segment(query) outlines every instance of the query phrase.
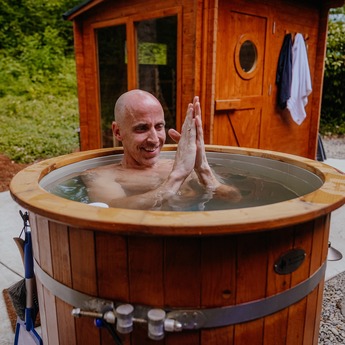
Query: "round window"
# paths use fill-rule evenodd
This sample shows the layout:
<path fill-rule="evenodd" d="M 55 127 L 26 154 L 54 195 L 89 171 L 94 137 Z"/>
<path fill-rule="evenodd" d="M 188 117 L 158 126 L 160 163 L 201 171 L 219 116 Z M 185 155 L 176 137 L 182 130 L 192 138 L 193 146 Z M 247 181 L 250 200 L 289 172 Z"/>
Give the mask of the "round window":
<path fill-rule="evenodd" d="M 236 70 L 242 79 L 247 79 L 245 80 L 251 79 L 257 74 L 259 65 L 260 65 L 259 59 L 259 55 L 258 46 L 257 42 L 253 36 L 254 35 L 244 34 L 239 39 L 236 45 L 234 53 L 234 58 Z"/>
<path fill-rule="evenodd" d="M 257 50 L 255 45 L 252 41 L 248 40 L 247 40 L 242 43 L 242 44 L 240 48 L 239 55 L 239 60 L 241 68 L 244 72 L 249 73 L 254 70 L 256 65 L 257 59 Z"/>

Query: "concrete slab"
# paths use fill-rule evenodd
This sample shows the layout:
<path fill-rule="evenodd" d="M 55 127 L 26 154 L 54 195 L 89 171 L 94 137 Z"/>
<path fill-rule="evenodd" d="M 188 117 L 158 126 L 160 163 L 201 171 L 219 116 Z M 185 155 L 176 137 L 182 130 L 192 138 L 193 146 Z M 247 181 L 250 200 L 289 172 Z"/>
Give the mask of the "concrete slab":
<path fill-rule="evenodd" d="M 23 222 L 20 217 L 19 210 L 26 211 L 15 203 L 12 199 L 9 192 L 4 192 L 0 194 L 0 278 L 0 290 L 1 294 L 0 299 L 0 345 L 9 345 L 14 343 L 14 333 L 13 333 L 5 304 L 2 293 L 3 290 L 23 279 L 24 271 L 22 260 L 18 249 L 12 237 L 18 237 L 23 227 Z"/>

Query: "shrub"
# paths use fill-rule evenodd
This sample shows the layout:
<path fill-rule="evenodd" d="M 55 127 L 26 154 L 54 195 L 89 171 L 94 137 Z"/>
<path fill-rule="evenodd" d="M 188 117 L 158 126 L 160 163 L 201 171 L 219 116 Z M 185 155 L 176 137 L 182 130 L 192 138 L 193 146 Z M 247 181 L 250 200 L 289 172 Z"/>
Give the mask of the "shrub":
<path fill-rule="evenodd" d="M 29 99 L 25 96 L 16 96 L 10 95 L 0 98 L 0 122 L 3 124 L 0 128 L 0 151 L 6 154 L 12 159 L 18 162 L 29 163 L 38 159 L 51 157 L 72 152 L 79 147 L 78 135 L 77 131 L 78 125 L 78 115 L 77 98 L 75 95 L 69 96 L 57 96 L 46 94 L 37 99 Z"/>
<path fill-rule="evenodd" d="M 341 135 L 345 133 L 345 90 L 344 86 L 345 74 L 345 32 L 344 11 L 344 7 L 336 12 L 341 12 L 335 18 L 337 20 L 331 19 L 329 22 L 329 27 L 327 43 L 327 48 L 325 64 L 325 70 L 323 92 L 320 127 L 320 132 L 324 134 L 332 133 Z"/>
<path fill-rule="evenodd" d="M 5 153 L 14 161 L 29 163 L 42 158 L 46 158 L 71 152 L 79 148 L 78 133 L 78 105 L 76 91 L 75 61 L 72 55 L 73 49 L 73 42 L 72 23 L 62 20 L 62 14 L 81 1 L 77 0 L 2 0 L 0 4 L 0 146 L 0 153 Z"/>

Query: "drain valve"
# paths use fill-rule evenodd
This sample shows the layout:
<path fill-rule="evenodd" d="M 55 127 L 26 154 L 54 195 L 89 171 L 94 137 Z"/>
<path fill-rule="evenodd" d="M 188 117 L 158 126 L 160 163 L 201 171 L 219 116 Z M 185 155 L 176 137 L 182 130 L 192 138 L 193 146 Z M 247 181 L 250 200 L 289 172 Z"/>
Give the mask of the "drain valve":
<path fill-rule="evenodd" d="M 132 305 L 128 304 L 119 305 L 116 309 L 117 323 L 116 328 L 118 332 L 122 334 L 126 334 L 132 332 L 133 328 L 133 314 L 134 308 Z"/>
<path fill-rule="evenodd" d="M 156 340 L 160 340 L 164 338 L 164 323 L 166 314 L 164 310 L 160 309 L 150 309 L 147 315 L 148 319 L 148 337 L 151 339 Z"/>

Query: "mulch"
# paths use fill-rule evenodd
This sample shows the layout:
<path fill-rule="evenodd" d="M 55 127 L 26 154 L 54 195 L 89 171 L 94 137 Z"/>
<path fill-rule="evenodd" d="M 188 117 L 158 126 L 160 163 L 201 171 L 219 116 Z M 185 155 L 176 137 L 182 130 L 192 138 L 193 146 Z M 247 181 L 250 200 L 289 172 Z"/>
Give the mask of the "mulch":
<path fill-rule="evenodd" d="M 0 154 L 0 192 L 8 191 L 9 189 L 10 182 L 15 175 L 21 170 L 30 165 L 26 164 L 16 163 L 7 157 L 6 155 Z"/>

